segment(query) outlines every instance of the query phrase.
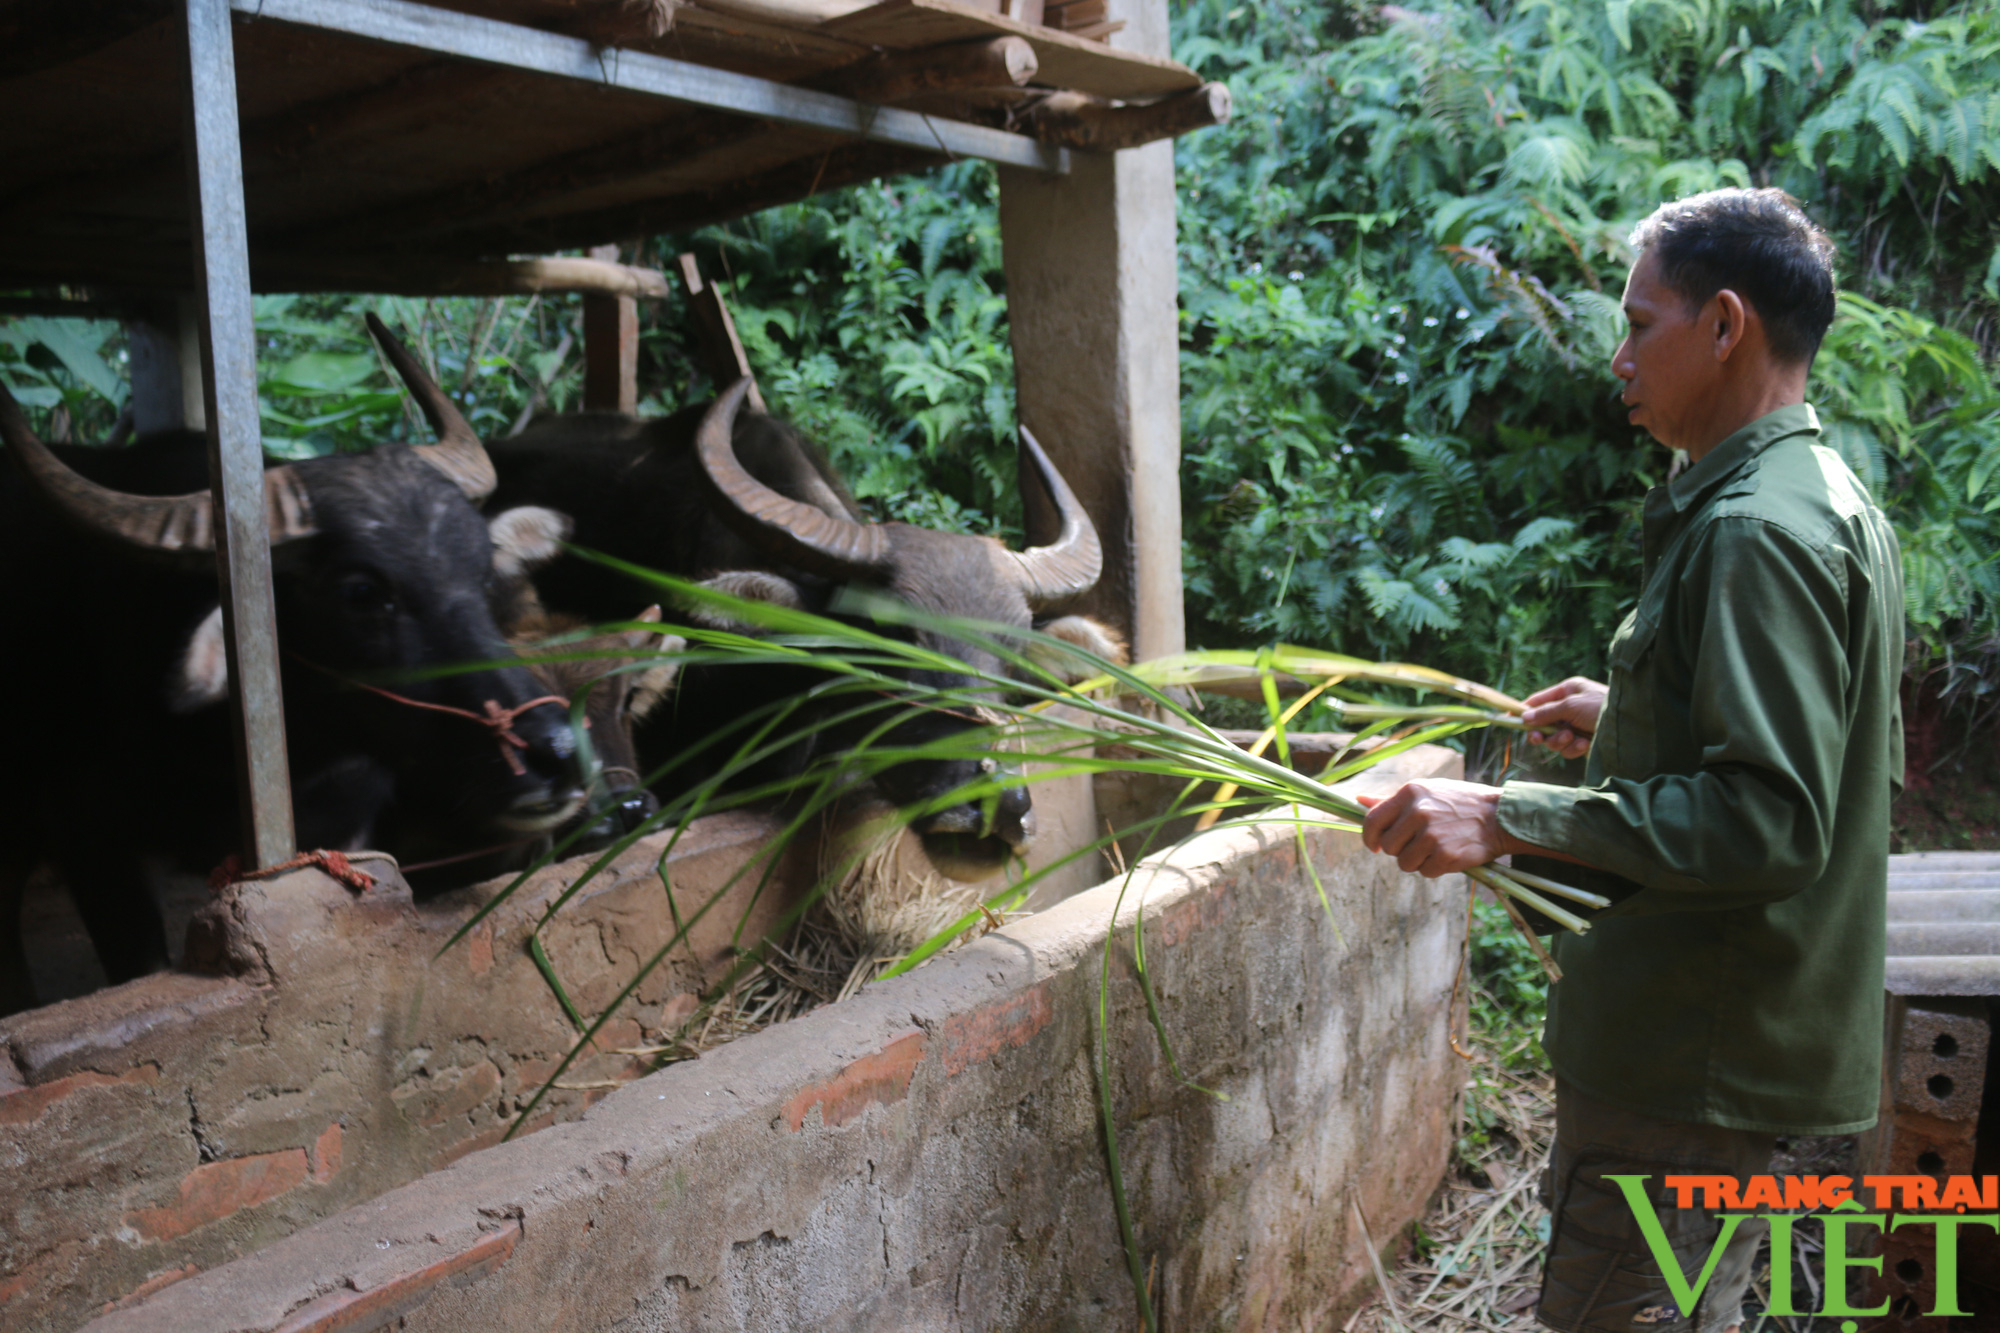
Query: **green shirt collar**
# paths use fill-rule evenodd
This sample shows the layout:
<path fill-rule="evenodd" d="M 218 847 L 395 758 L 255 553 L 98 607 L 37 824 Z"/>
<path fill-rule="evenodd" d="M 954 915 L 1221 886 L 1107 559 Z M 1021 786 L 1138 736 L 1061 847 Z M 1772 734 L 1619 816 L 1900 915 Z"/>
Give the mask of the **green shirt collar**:
<path fill-rule="evenodd" d="M 1821 427 L 1816 412 L 1808 402 L 1779 407 L 1738 430 L 1666 486 L 1667 496 L 1676 513 L 1698 507 L 1725 481 L 1775 441 L 1797 434 L 1819 434 Z"/>

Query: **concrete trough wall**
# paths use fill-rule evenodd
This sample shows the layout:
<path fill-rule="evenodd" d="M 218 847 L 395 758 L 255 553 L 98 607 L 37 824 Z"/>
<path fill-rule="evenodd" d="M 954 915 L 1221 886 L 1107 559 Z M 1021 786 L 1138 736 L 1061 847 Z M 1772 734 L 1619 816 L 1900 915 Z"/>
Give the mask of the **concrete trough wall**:
<path fill-rule="evenodd" d="M 1345 835 L 1309 831 L 1305 841 L 1332 902 L 1332 921 L 1321 909 L 1289 829 L 1224 827 L 1141 869 L 1112 930 L 1118 883 L 1090 890 L 895 980 L 620 1088 L 577 1119 L 478 1153 L 227 1265 L 177 1280 L 90 1325 L 102 1332 L 338 1329 L 1118 1329 L 1136 1320 L 1108 1185 L 1092 1058 L 1101 957 L 1112 934 L 1111 1090 L 1129 1198 L 1167 1328 L 1319 1329 L 1352 1307 L 1370 1272 L 1362 1225 L 1384 1249 L 1420 1213 L 1446 1165 L 1464 1070 L 1447 1045 L 1453 977 L 1465 930 L 1464 884 L 1407 877 Z M 1143 910 L 1147 955 L 1183 1072 L 1229 1098 L 1220 1101 L 1174 1080 L 1155 1042 L 1130 964 L 1133 924 Z M 1459 771 L 1455 755 L 1426 749 L 1364 785 Z"/>
<path fill-rule="evenodd" d="M 415 905 L 399 879 L 358 894 L 314 870 L 229 888 L 195 918 L 187 956 L 209 974 L 165 973 L 0 1020 L 0 1329 L 72 1329 L 114 1303 L 221 1264 L 490 1144 L 573 1044 L 575 1032 L 526 950 L 533 919 L 589 862 L 548 867 L 441 959 L 436 952 L 504 880 Z M 542 934 L 546 950 L 584 1013 L 600 1013 L 640 964 L 672 938 L 674 917 L 656 868 L 668 839 L 646 838 L 571 901 Z M 555 1092 L 537 1112 L 536 1125 L 573 1117 L 612 1084 L 642 1075 L 647 1063 L 617 1052 L 695 1005 L 695 991 L 724 975 L 732 934 L 757 888 L 754 873 L 732 890 L 599 1037 L 603 1050 L 572 1065 L 562 1082 L 596 1086 Z M 692 913 L 765 846 L 779 825 L 771 816 L 732 813 L 695 822 L 666 862 L 683 915 Z M 745 938 L 755 941 L 810 882 L 810 849 L 799 848 L 756 902 Z"/>

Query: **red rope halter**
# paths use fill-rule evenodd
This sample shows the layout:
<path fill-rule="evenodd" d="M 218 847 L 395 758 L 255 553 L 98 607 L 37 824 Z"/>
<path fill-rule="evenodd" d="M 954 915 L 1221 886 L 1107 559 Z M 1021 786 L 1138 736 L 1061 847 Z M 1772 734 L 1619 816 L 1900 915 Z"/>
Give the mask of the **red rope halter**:
<path fill-rule="evenodd" d="M 515 751 L 528 749 L 528 742 L 514 731 L 513 725 L 520 715 L 535 707 L 551 704 L 567 708 L 570 702 L 566 697 L 552 695 L 536 698 L 510 709 L 502 708 L 494 699 L 483 700 L 484 715 L 468 709 L 416 700 L 361 682 L 349 682 L 380 696 L 411 707 L 460 716 L 486 727 L 493 732 L 502 757 L 515 776 L 523 776 L 527 771 Z"/>

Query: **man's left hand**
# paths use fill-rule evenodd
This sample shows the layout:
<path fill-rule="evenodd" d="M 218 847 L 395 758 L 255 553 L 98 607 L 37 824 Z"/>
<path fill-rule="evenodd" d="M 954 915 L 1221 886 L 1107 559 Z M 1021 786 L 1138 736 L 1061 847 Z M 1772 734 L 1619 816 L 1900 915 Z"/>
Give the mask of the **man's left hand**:
<path fill-rule="evenodd" d="M 1361 833 L 1366 847 L 1395 857 L 1400 869 L 1433 878 L 1489 863 L 1500 855 L 1529 849 L 1527 844 L 1503 832 L 1497 818 L 1500 788 L 1455 780 L 1435 779 L 1407 783 L 1386 797 L 1361 796 L 1356 799 L 1370 808 Z"/>

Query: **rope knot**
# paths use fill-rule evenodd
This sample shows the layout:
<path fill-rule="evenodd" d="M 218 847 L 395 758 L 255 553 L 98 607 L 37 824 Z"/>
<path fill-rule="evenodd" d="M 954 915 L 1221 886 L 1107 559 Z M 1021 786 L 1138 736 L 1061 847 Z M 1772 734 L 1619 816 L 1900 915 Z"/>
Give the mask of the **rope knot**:
<path fill-rule="evenodd" d="M 514 724 L 521 715 L 534 708 L 549 704 L 567 708 L 570 702 L 566 697 L 554 695 L 541 696 L 511 708 L 503 708 L 496 700 L 489 698 L 483 701 L 484 714 L 453 706 L 417 700 L 362 682 L 351 682 L 363 689 L 395 702 L 416 708 L 463 717 L 488 728 L 493 733 L 502 758 L 515 776 L 523 776 L 528 771 L 515 751 L 529 749 L 528 742 L 514 730 Z"/>
<path fill-rule="evenodd" d="M 211 889 L 219 891 L 235 883 L 269 878 L 285 872 L 314 865 L 355 893 L 365 893 L 375 885 L 375 878 L 352 864 L 344 853 L 333 850 L 307 850 L 284 862 L 252 871 L 245 871 L 238 856 L 230 855 L 208 876 Z"/>

